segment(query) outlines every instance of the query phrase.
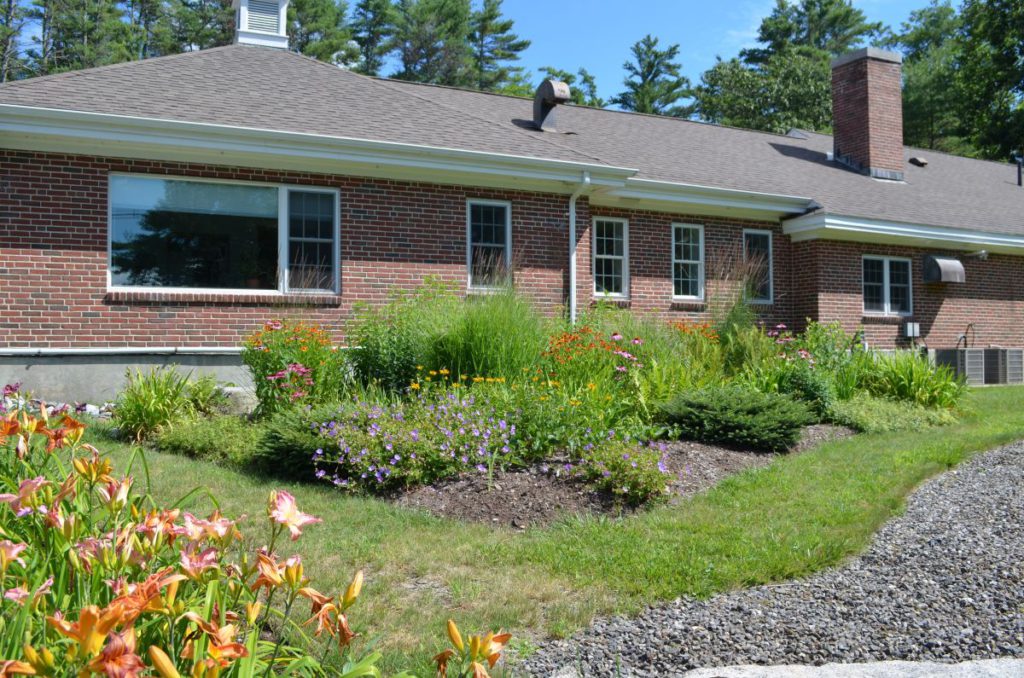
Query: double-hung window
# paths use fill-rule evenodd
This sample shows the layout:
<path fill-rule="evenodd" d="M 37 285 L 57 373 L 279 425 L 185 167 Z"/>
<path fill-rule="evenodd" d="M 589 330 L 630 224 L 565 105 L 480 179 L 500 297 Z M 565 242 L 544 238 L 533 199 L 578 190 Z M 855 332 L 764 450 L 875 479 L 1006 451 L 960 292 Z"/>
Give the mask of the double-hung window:
<path fill-rule="evenodd" d="M 703 229 L 702 225 L 672 224 L 672 262 L 673 294 L 674 298 L 700 300 L 704 298 L 704 254 Z"/>
<path fill-rule="evenodd" d="M 908 259 L 891 257 L 865 256 L 862 264 L 863 306 L 865 312 L 870 313 L 894 315 L 910 315 L 912 311 L 911 261 Z"/>
<path fill-rule="evenodd" d="M 592 237 L 592 264 L 594 279 L 594 294 L 618 297 L 627 297 L 629 290 L 628 250 L 628 221 L 624 219 L 598 217 L 593 220 Z"/>
<path fill-rule="evenodd" d="M 187 291 L 262 293 L 287 292 L 314 292 L 335 293 L 339 291 L 339 199 L 337 190 L 134 175 L 111 175 L 109 181 L 109 283 L 111 287 Z"/>
<path fill-rule="evenodd" d="M 749 269 L 749 275 L 747 283 L 747 302 L 773 304 L 773 271 L 772 248 L 772 232 L 767 230 L 745 229 L 743 233 L 743 244 L 744 260 Z"/>
<path fill-rule="evenodd" d="M 467 205 L 467 254 L 468 284 L 470 288 L 485 289 L 497 287 L 507 282 L 511 269 L 511 203 L 504 201 L 482 200 L 468 200 Z"/>

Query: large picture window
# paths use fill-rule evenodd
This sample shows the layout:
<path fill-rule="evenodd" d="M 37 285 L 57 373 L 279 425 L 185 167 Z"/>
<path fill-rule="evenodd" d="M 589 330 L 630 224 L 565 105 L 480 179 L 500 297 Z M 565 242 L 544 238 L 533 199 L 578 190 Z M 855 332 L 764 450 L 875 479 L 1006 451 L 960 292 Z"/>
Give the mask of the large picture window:
<path fill-rule="evenodd" d="M 703 227 L 699 225 L 672 224 L 672 260 L 673 296 L 682 299 L 704 299 L 704 256 Z"/>
<path fill-rule="evenodd" d="M 511 266 L 511 204 L 505 201 L 471 200 L 467 202 L 467 253 L 468 283 L 471 288 L 494 288 L 507 281 Z"/>
<path fill-rule="evenodd" d="M 338 194 L 334 190 L 126 175 L 110 176 L 110 283 L 112 287 L 220 291 L 288 292 L 293 291 L 338 292 Z"/>
<path fill-rule="evenodd" d="M 885 257 L 864 256 L 862 266 L 863 303 L 865 312 L 898 315 L 909 315 L 912 311 L 911 265 L 909 259 Z"/>
<path fill-rule="evenodd" d="M 628 223 L 625 219 L 595 218 L 593 222 L 592 235 L 592 260 L 595 294 L 622 297 L 628 296 L 629 284 L 628 255 Z"/>
<path fill-rule="evenodd" d="M 764 303 L 769 304 L 773 302 L 773 270 L 772 235 L 771 231 L 748 229 L 743 231 L 744 260 L 750 270 L 747 288 L 747 301 L 754 303 Z"/>

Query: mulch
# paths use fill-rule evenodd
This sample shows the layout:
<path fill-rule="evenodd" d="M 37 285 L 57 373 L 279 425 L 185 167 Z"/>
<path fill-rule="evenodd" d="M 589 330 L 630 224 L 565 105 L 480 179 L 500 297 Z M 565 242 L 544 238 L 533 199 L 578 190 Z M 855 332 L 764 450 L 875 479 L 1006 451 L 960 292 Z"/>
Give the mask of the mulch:
<path fill-rule="evenodd" d="M 490 477 L 486 473 L 465 474 L 455 479 L 434 485 L 414 488 L 394 498 L 398 505 L 422 509 L 439 516 L 517 529 L 548 525 L 558 520 L 576 515 L 593 514 L 620 516 L 633 510 L 616 502 L 610 494 L 596 491 L 566 471 L 563 460 L 554 460 L 548 463 L 510 471 L 495 470 Z M 677 441 L 668 444 L 666 466 L 674 478 L 670 486 L 670 502 L 675 502 L 708 489 L 727 477 L 745 470 L 770 465 L 777 455 L 688 441 Z M 817 425 L 806 428 L 801 440 L 790 453 L 802 452 L 824 442 L 854 435 L 851 429 L 828 425 Z"/>

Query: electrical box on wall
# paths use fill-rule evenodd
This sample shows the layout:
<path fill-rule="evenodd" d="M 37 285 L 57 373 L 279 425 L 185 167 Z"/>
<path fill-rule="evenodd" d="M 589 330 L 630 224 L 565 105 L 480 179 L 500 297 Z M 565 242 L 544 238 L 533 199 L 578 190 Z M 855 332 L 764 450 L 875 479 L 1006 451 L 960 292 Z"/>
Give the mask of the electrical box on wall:
<path fill-rule="evenodd" d="M 920 323 L 916 322 L 907 322 L 904 327 L 905 329 L 905 338 L 920 338 Z"/>

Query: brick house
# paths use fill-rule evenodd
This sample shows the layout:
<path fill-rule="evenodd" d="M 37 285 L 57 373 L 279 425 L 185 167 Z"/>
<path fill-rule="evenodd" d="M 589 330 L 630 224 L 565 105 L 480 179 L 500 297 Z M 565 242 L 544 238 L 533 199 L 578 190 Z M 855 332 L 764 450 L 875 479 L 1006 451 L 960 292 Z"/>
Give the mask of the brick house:
<path fill-rule="evenodd" d="M 863 326 L 867 343 L 883 348 L 916 345 L 952 349 L 965 333 L 978 345 L 1024 346 L 1024 199 L 1015 167 L 902 147 L 899 56 L 868 47 L 833 63 L 834 137 L 797 131 L 776 135 L 673 119 L 567 105 L 565 85 L 549 82 L 531 100 L 360 76 L 286 51 L 284 2 L 264 17 L 267 4 L 238 0 L 239 38 L 232 46 L 0 84 L 0 380 L 21 380 L 52 397 L 111 397 L 124 366 L 174 362 L 217 370 L 238 382 L 237 351 L 242 338 L 270 317 L 299 313 L 335 330 L 340 343 L 354 304 L 384 302 L 394 287 L 415 288 L 427 274 L 455 281 L 468 294 L 487 289 L 499 272 L 512 268 L 518 286 L 548 310 L 574 315 L 600 297 L 662 317 L 702 319 L 729 261 L 762 262 L 750 301 L 765 321 L 799 327 L 807 319 L 840 321 L 849 332 Z M 920 338 L 905 339 L 908 323 L 919 326 Z"/>

